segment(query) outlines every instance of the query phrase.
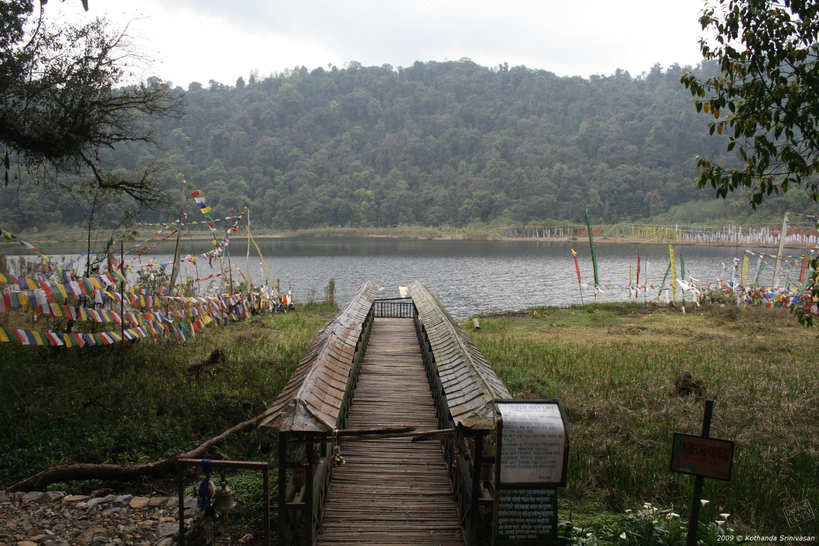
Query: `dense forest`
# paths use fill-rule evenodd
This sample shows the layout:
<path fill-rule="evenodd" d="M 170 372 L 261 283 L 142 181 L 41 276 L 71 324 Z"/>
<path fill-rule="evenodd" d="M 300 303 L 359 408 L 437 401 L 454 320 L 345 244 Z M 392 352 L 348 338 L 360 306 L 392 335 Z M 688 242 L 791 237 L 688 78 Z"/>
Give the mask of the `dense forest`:
<path fill-rule="evenodd" d="M 456 62 L 417 62 L 408 68 L 365 67 L 356 62 L 309 71 L 304 67 L 263 78 L 254 73 L 230 86 L 213 81 L 176 88 L 186 102 L 184 116 L 153 121 L 156 144 L 135 144 L 100 152 L 110 168 L 130 170 L 157 161 L 161 183 L 168 190 L 164 204 L 135 216 L 140 221 L 166 220 L 178 215 L 179 173 L 203 193 L 215 216 L 235 215 L 247 204 L 257 226 L 288 229 L 328 226 L 463 225 L 475 223 L 516 224 L 555 220 L 581 222 L 587 205 L 597 222 L 656 221 L 711 223 L 729 220 L 768 222 L 786 210 L 805 212 L 818 210 L 800 189 L 769 199 L 753 219 L 743 194 L 717 201 L 711 188 L 699 190 L 694 182 L 697 154 L 729 165 L 735 158 L 725 152 L 726 139 L 708 133 L 709 116 L 697 113 L 680 79 L 684 69 L 676 64 L 664 70 L 659 64 L 637 77 L 619 70 L 611 76 L 559 77 L 547 71 L 502 65 L 488 68 L 464 59 Z M 5 229 L 84 225 L 90 208 L 89 196 L 40 190 L 25 182 L 7 187 L 0 198 L 0 211 Z M 95 221 L 116 224 L 130 203 L 108 200 Z M 703 76 L 718 73 L 718 67 L 706 64 L 690 69 Z"/>

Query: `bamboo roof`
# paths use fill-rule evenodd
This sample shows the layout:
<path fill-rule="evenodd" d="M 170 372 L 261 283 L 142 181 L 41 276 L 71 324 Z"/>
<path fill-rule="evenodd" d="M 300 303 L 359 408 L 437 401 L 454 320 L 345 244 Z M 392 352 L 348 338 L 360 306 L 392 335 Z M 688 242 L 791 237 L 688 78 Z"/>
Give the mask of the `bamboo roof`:
<path fill-rule="evenodd" d="M 330 321 L 322 327 L 308 353 L 301 362 L 259 426 L 281 432 L 325 432 L 336 428 L 354 358 L 357 343 L 361 334 L 363 323 L 379 290 L 374 284 L 367 282 L 359 288 L 348 304 Z"/>
<path fill-rule="evenodd" d="M 496 399 L 510 399 L 511 396 L 503 383 L 494 372 L 489 363 L 468 335 L 461 329 L 427 287 L 417 281 L 408 285 L 408 291 L 415 304 L 420 318 L 426 330 L 452 417 L 456 426 L 486 430 L 495 428 L 495 410 L 492 401 Z"/>

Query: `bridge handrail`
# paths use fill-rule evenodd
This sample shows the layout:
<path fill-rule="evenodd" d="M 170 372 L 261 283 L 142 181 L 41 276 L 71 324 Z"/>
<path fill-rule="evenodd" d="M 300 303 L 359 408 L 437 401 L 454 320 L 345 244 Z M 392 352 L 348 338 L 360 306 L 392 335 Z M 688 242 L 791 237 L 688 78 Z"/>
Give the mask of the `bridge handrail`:
<path fill-rule="evenodd" d="M 269 415 L 261 422 L 260 427 L 279 432 L 327 432 L 339 427 L 343 408 L 348 402 L 348 386 L 354 365 L 356 351 L 361 340 L 361 335 L 371 311 L 378 289 L 374 284 L 368 282 L 361 286 L 348 304 L 330 321 L 322 327 L 308 353 L 301 362 L 276 400 L 268 411 Z"/>
<path fill-rule="evenodd" d="M 494 409 L 490 402 L 496 399 L 507 399 L 512 398 L 501 380 L 496 375 L 488 362 L 469 337 L 457 324 L 426 286 L 417 281 L 408 284 L 408 292 L 416 306 L 418 317 L 425 329 L 444 392 L 445 397 L 455 426 L 473 429 L 492 430 L 495 426 L 495 418 Z"/>

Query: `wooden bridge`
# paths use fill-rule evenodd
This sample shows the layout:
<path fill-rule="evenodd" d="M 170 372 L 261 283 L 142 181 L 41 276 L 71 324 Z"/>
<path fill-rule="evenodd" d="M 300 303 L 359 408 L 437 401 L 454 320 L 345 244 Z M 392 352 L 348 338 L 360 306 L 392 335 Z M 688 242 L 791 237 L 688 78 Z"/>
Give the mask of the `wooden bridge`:
<path fill-rule="evenodd" d="M 362 286 L 344 309 L 319 332 L 317 339 L 260 426 L 279 433 L 279 544 L 324 545 L 359 544 L 472 545 L 489 542 L 491 514 L 491 484 L 481 479 L 491 474 L 492 456 L 484 454 L 483 437 L 495 428 L 493 400 L 511 397 L 475 346 L 423 284 L 410 284 L 408 299 L 376 300 L 377 288 L 369 283 Z M 418 432 L 447 430 L 424 440 Z"/>

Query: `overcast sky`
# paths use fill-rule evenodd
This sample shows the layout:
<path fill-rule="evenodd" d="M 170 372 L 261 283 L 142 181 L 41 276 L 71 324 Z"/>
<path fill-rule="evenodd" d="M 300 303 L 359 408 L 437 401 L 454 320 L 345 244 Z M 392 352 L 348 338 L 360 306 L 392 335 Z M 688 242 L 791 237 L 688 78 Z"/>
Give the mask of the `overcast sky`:
<path fill-rule="evenodd" d="M 544 0 L 465 0 L 322 0 L 137 0 L 91 0 L 89 13 L 83 13 L 79 0 L 69 0 L 50 8 L 70 12 L 67 16 L 89 17 L 107 15 L 118 24 L 139 17 L 131 26 L 137 46 L 155 61 L 145 76 L 155 75 L 186 88 L 192 80 L 205 84 L 212 79 L 231 85 L 255 69 L 263 76 L 297 66 L 340 66 L 352 60 L 368 65 L 408 66 L 417 61 L 457 60 L 466 57 L 484 66 L 504 63 L 548 70 L 562 76 L 610 75 L 619 67 L 635 76 L 647 71 L 658 61 L 664 68 L 673 63 L 695 65 L 701 60 L 697 40 L 703 34 L 697 21 L 705 0 L 587 0 L 580 2 Z"/>

